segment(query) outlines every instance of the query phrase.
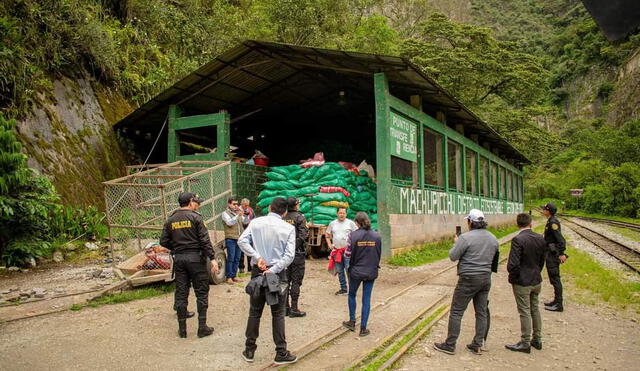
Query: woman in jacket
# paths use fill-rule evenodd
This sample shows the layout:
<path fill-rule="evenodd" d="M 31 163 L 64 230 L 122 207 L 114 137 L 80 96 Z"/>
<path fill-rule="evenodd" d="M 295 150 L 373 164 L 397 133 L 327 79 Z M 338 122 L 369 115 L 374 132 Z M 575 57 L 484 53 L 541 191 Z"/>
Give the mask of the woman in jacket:
<path fill-rule="evenodd" d="M 345 258 L 349 260 L 348 274 L 349 282 L 348 303 L 350 320 L 343 322 L 343 325 L 351 331 L 355 331 L 356 303 L 356 295 L 361 283 L 363 287 L 361 325 L 359 336 L 367 336 L 370 332 L 367 328 L 367 326 L 370 309 L 371 296 L 374 283 L 378 276 L 379 264 L 381 257 L 381 238 L 379 233 L 371 229 L 371 223 L 367 214 L 363 212 L 359 212 L 356 216 L 355 221 L 358 229 L 350 234 L 349 243 L 345 252 Z"/>

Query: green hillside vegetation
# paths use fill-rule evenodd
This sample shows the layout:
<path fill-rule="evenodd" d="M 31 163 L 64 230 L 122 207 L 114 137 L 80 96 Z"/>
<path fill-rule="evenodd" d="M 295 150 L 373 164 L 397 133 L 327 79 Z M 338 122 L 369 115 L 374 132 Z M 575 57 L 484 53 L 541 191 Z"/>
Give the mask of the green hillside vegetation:
<path fill-rule="evenodd" d="M 24 118 L 36 104 L 52 103 L 52 81 L 56 76 L 80 77 L 88 74 L 104 85 L 118 92 L 134 105 L 141 104 L 221 52 L 245 39 L 254 39 L 406 56 L 424 69 L 534 162 L 527 170 L 528 199 L 555 198 L 578 210 L 631 217 L 640 217 L 639 123 L 617 116 L 615 124 L 606 120 L 606 113 L 621 103 L 612 98 L 617 88 L 615 71 L 640 47 L 640 34 L 636 33 L 614 43 L 606 40 L 579 0 L 513 0 L 469 0 L 466 7 L 461 1 L 372 0 L 65 0 L 7 0 L 0 3 L 0 108 L 8 118 Z M 33 236 L 32 241 L 51 241 L 55 235 L 78 235 L 58 220 L 58 233 Z M 571 107 L 594 103 L 599 109 L 588 115 L 576 115 Z M 580 200 L 569 199 L 569 188 L 585 188 L 585 197 Z M 599 77 L 594 93 L 575 90 L 590 84 L 593 77 Z M 96 212 L 67 210 L 70 215 L 82 212 L 95 227 Z M 1 216 L 10 226 L 18 216 L 5 210 Z M 47 184 L 42 193 L 60 207 Z M 452 13 L 470 23 L 453 22 L 444 15 Z M 15 202 L 15 192 L 3 195 L 5 205 Z M 4 260 L 8 260 L 9 242 L 3 235 Z M 14 148 L 3 148 L 0 157 L 13 155 Z M 25 260 L 27 252 L 14 259 Z"/>

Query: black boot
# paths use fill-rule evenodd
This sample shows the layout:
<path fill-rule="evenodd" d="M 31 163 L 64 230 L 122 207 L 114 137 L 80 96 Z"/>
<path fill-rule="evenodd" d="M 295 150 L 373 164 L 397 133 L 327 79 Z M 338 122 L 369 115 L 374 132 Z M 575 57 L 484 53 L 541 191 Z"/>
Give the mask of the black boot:
<path fill-rule="evenodd" d="M 179 308 L 178 310 L 177 308 L 178 323 L 179 327 L 178 332 L 180 338 L 186 338 L 187 336 L 186 321 L 187 312 L 186 308 Z"/>
<path fill-rule="evenodd" d="M 297 309 L 291 309 L 290 314 L 289 312 L 289 317 L 293 318 L 300 317 L 304 317 L 306 316 L 306 312 L 300 311 L 300 310 L 296 308 Z"/>
<path fill-rule="evenodd" d="M 199 321 L 198 336 L 200 338 L 204 337 L 209 336 L 214 333 L 214 329 L 211 327 L 207 326 L 206 321 L 206 317 L 199 317 Z"/>
<path fill-rule="evenodd" d="M 551 306 L 545 306 L 545 310 L 557 312 L 563 312 L 563 307 L 562 303 L 557 303 Z"/>

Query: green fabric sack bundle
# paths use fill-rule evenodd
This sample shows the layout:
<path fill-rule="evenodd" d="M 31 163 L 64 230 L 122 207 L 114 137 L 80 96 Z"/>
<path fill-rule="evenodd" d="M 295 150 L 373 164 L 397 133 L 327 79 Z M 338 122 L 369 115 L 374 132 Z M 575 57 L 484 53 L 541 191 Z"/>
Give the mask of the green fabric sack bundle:
<path fill-rule="evenodd" d="M 314 167 L 316 166 L 309 168 L 306 171 L 300 178 L 301 181 L 313 180 L 316 179 L 316 175 L 320 167 Z"/>
<path fill-rule="evenodd" d="M 335 218 L 337 218 L 337 209 L 332 207 L 326 206 L 316 206 L 314 205 L 313 211 L 315 215 L 321 214 L 329 216 Z"/>
<path fill-rule="evenodd" d="M 283 174 L 276 172 L 270 171 L 272 172 L 268 172 L 264 175 L 268 178 L 267 179 L 274 181 L 283 181 L 287 180 L 287 176 Z"/>
<path fill-rule="evenodd" d="M 298 165 L 293 164 L 295 165 L 280 166 L 276 167 L 272 167 L 271 170 L 272 172 L 276 172 L 281 174 L 285 176 L 287 179 L 290 178 L 290 174 L 295 171 L 300 169 L 301 167 Z"/>
<path fill-rule="evenodd" d="M 339 192 L 335 193 L 319 193 L 315 196 L 309 197 L 315 202 L 319 204 L 324 202 L 335 201 L 347 202 L 351 203 L 351 202 L 350 198 L 347 198 L 343 193 Z"/>
<path fill-rule="evenodd" d="M 274 190 L 294 190 L 297 188 L 296 187 L 292 182 L 287 180 L 288 181 L 268 181 L 264 183 L 264 187 L 267 189 Z"/>

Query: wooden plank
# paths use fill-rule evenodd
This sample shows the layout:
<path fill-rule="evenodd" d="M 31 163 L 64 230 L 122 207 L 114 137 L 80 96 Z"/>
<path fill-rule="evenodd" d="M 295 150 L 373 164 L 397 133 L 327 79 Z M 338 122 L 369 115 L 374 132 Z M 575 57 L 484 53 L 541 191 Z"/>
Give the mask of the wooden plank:
<path fill-rule="evenodd" d="M 168 273 L 161 274 L 155 275 L 151 275 L 143 277 L 130 278 L 128 281 L 131 285 L 135 287 L 155 282 L 163 281 L 167 282 L 171 280 L 171 274 L 170 272 Z"/>

